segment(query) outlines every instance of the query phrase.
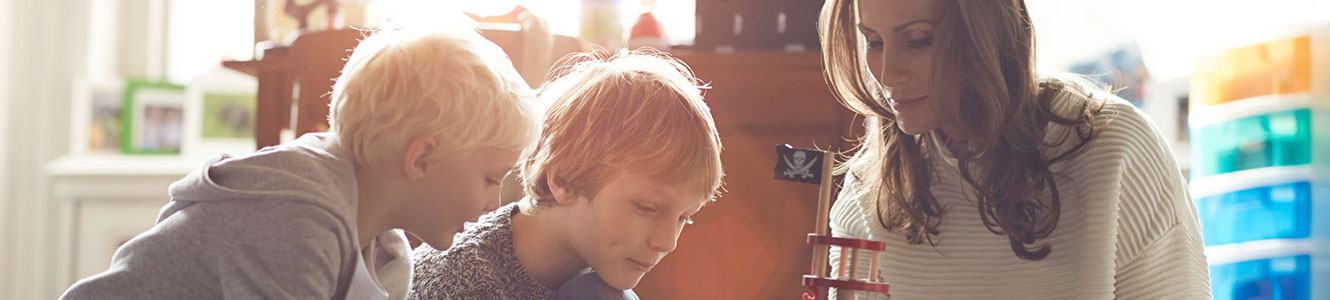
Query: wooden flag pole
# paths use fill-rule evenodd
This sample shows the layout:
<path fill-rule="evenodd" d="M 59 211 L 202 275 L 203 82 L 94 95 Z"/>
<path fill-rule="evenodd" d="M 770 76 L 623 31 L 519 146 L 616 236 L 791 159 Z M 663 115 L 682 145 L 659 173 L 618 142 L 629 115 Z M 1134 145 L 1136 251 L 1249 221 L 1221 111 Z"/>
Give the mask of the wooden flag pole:
<path fill-rule="evenodd" d="M 833 189 L 833 173 L 835 165 L 835 152 L 823 151 L 811 149 L 795 149 L 787 145 L 778 145 L 776 166 L 772 169 L 774 179 L 807 183 L 819 183 L 819 189 L 814 232 L 807 235 L 807 243 L 813 245 L 813 250 L 809 275 L 802 276 L 802 285 L 807 289 L 803 294 L 803 300 L 812 300 L 825 299 L 829 288 L 835 288 L 841 291 L 839 298 L 853 297 L 856 292 L 885 294 L 889 293 L 889 285 L 879 281 L 873 276 L 866 278 L 856 278 L 854 272 L 858 267 L 856 258 L 860 251 L 871 251 L 872 257 L 871 274 L 875 275 L 878 263 L 877 254 L 886 250 L 885 243 L 871 240 L 840 237 L 832 237 L 828 230 Z M 829 252 L 832 245 L 840 247 L 839 273 L 829 277 Z M 817 155 L 812 153 L 821 153 L 821 160 L 817 160 Z M 819 165 L 821 170 L 811 169 Z M 820 178 L 813 175 L 819 171 Z"/>
<path fill-rule="evenodd" d="M 821 180 L 819 187 L 818 207 L 815 226 L 815 234 L 823 236 L 830 236 L 829 231 L 829 212 L 831 204 L 831 194 L 833 189 L 832 176 L 833 169 L 835 164 L 834 151 L 827 151 L 823 153 L 822 161 Z M 820 277 L 826 277 L 827 273 L 828 263 L 829 245 L 816 245 L 814 249 L 811 269 L 811 273 Z"/>

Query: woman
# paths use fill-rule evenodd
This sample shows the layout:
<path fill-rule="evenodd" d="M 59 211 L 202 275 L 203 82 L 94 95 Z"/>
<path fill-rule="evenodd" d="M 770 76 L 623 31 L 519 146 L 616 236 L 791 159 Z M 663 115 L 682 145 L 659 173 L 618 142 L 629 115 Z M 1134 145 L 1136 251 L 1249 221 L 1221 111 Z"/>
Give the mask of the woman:
<path fill-rule="evenodd" d="M 866 117 L 866 132 L 856 152 L 839 170 L 848 173 L 845 185 L 831 212 L 832 235 L 888 242 L 879 267 L 881 280 L 891 285 L 892 299 L 1209 299 L 1209 278 L 1194 207 L 1170 148 L 1147 118 L 1126 101 L 1072 79 L 1037 79 L 1035 72 L 1033 26 L 1023 0 L 827 0 L 820 27 L 827 80 L 840 103 Z M 832 250 L 831 261 L 839 260 L 839 251 Z M 858 269 L 856 276 L 865 276 L 869 270 Z M 861 293 L 859 299 L 877 297 Z"/>

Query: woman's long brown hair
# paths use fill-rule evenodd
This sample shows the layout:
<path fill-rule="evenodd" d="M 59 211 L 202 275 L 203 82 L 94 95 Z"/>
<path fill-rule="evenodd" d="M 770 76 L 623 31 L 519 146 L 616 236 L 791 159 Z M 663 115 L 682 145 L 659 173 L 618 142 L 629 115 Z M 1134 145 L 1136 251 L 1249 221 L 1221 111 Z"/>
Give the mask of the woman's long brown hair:
<path fill-rule="evenodd" d="M 963 179 L 975 188 L 980 218 L 992 233 L 1008 236 L 1012 251 L 1021 259 L 1041 260 L 1051 252 L 1051 246 L 1038 240 L 1048 237 L 1058 225 L 1061 200 L 1050 164 L 1073 157 L 1089 142 L 1095 131 L 1094 117 L 1101 107 L 1082 103 L 1073 115 L 1061 116 L 1052 111 L 1055 94 L 1076 90 L 1057 80 L 1038 81 L 1034 69 L 1034 28 L 1023 0 L 938 0 L 938 31 L 934 46 L 937 52 L 930 93 L 938 99 L 958 99 L 942 110 L 960 125 L 949 135 L 966 137 L 966 147 L 955 154 Z M 838 101 L 851 110 L 866 116 L 866 131 L 853 155 L 839 171 L 852 173 L 861 185 L 855 198 L 874 197 L 879 224 L 888 230 L 903 232 L 911 243 L 935 242 L 945 209 L 929 191 L 934 174 L 927 154 L 939 150 L 929 141 L 937 131 L 916 135 L 907 134 L 897 127 L 895 116 L 886 104 L 883 91 L 867 68 L 863 37 L 858 33 L 856 0 L 827 0 L 819 23 L 826 80 Z M 1040 151 L 1061 145 L 1066 138 L 1047 143 L 1043 135 L 1049 122 L 1073 127 L 1078 141 L 1065 152 L 1047 155 Z M 1044 190 L 1051 191 L 1050 197 L 1040 199 Z"/>

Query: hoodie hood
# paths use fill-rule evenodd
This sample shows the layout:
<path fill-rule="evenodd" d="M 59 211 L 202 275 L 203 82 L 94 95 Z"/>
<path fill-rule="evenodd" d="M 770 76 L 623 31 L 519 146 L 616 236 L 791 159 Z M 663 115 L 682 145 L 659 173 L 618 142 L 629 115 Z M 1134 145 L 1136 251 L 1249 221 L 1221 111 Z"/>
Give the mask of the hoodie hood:
<path fill-rule="evenodd" d="M 357 207 L 357 189 L 354 165 L 341 146 L 337 135 L 330 133 L 311 133 L 284 144 L 265 148 L 251 155 L 237 157 L 222 153 L 206 162 L 204 166 L 171 185 L 168 191 L 173 203 L 163 208 L 158 217 L 158 222 L 186 207 L 198 202 L 247 200 L 256 201 L 300 201 L 319 206 L 346 220 L 354 220 Z"/>

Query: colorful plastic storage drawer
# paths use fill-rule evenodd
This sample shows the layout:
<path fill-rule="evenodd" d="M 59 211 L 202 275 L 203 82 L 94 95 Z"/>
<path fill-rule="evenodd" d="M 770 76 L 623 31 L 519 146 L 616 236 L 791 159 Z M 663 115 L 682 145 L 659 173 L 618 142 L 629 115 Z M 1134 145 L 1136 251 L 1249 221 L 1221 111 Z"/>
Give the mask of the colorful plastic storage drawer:
<path fill-rule="evenodd" d="M 1196 202 L 1202 227 L 1204 244 L 1210 246 L 1269 239 L 1286 239 L 1307 238 L 1311 230 L 1311 185 L 1307 182 L 1297 182 L 1264 187 L 1255 188 L 1200 198 Z"/>
<path fill-rule="evenodd" d="M 1311 257 L 1307 255 L 1298 255 L 1245 261 L 1228 264 L 1210 266 L 1213 296 L 1214 300 L 1235 300 L 1258 299 L 1285 300 L 1306 300 L 1311 299 L 1310 290 Z"/>
<path fill-rule="evenodd" d="M 1192 178 L 1265 167 L 1302 165 L 1311 161 L 1311 114 L 1309 108 L 1248 117 L 1194 129 L 1192 133 L 1193 153 Z"/>

